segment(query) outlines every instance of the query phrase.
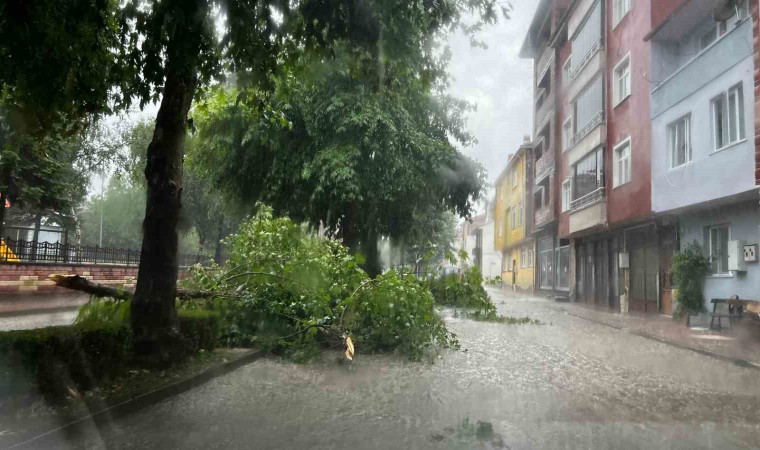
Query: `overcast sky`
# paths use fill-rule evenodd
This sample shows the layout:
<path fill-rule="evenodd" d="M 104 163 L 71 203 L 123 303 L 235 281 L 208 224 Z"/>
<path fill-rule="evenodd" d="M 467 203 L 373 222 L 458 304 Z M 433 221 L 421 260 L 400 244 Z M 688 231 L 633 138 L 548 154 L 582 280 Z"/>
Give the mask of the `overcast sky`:
<path fill-rule="evenodd" d="M 510 14 L 512 20 L 502 20 L 496 25 L 484 28 L 479 37 L 489 48 L 485 49 L 471 47 L 469 40 L 460 34 L 451 36 L 449 44 L 453 54 L 449 71 L 454 78 L 451 88 L 451 94 L 477 105 L 477 110 L 469 115 L 468 128 L 479 142 L 464 150 L 465 153 L 481 162 L 488 172 L 490 181 L 494 181 L 506 164 L 508 155 L 515 152 L 522 143 L 524 136 L 531 134 L 533 112 L 532 103 L 532 61 L 520 59 L 518 53 L 538 2 L 534 0 L 510 0 L 514 9 Z"/>

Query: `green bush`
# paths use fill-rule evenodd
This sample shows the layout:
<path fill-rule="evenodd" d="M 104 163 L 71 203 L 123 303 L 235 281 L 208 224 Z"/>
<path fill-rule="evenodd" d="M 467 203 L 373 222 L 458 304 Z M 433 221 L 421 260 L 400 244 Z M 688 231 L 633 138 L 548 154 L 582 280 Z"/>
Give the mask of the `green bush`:
<path fill-rule="evenodd" d="M 41 393 L 52 403 L 60 403 L 70 394 L 69 388 L 83 392 L 110 378 L 114 377 L 123 371 L 128 360 L 129 332 L 125 327 L 103 324 L 50 327 L 41 329 L 12 331 L 0 333 L 0 358 L 7 369 L 16 375 L 34 379 Z M 2 391 L 9 392 L 14 387 L 7 385 Z M 16 377 L 10 377 L 9 383 L 14 383 Z"/>
<path fill-rule="evenodd" d="M 74 325 L 4 332 L 0 333 L 0 364 L 5 370 L 0 395 L 12 395 L 17 388 L 32 381 L 50 403 L 62 403 L 70 393 L 69 388 L 84 392 L 122 373 L 130 362 L 129 303 L 102 299 L 92 301 L 82 307 Z M 208 311 L 178 310 L 179 331 L 182 336 L 183 353 L 187 355 L 203 350 L 212 350 L 218 346 L 220 321 L 219 313 Z"/>
<path fill-rule="evenodd" d="M 697 242 L 693 242 L 685 247 L 682 251 L 675 255 L 672 265 L 674 284 L 677 291 L 677 304 L 674 316 L 676 318 L 681 318 L 688 314 L 701 312 L 705 309 L 704 306 L 703 285 L 705 276 L 710 272 L 710 262 L 703 254 L 701 248 Z"/>
<path fill-rule="evenodd" d="M 417 359 L 424 351 L 437 345 L 447 346 L 455 342 L 434 311 L 430 295 L 413 277 L 390 273 L 371 281 L 360 267 L 360 262 L 342 245 L 336 241 L 314 237 L 287 218 L 274 218 L 270 208 L 261 207 L 255 216 L 242 224 L 240 231 L 226 240 L 231 254 L 223 269 L 194 267 L 189 278 L 184 282 L 186 287 L 210 292 L 209 298 L 185 306 L 219 312 L 221 319 L 221 343 L 238 347 L 254 345 L 300 360 L 308 359 L 327 347 L 339 347 L 347 334 L 357 341 L 356 352 L 381 351 L 396 351 Z"/>
<path fill-rule="evenodd" d="M 432 294 L 412 274 L 390 271 L 375 279 L 372 289 L 367 289 L 357 296 L 354 308 L 346 327 L 355 338 L 357 345 L 370 352 L 382 352 L 396 349 L 414 359 L 420 359 L 427 348 L 435 346 L 446 348 L 459 346 L 455 336 L 448 332 L 443 322 L 435 313 Z"/>
<path fill-rule="evenodd" d="M 218 346 L 219 337 L 220 319 L 219 314 L 210 311 L 192 310 L 186 310 L 180 309 L 178 312 L 178 320 L 180 332 L 183 338 L 186 351 L 189 354 L 194 354 L 201 350 L 212 350 Z"/>
<path fill-rule="evenodd" d="M 436 303 L 440 305 L 447 306 L 475 309 L 483 314 L 488 314 L 495 313 L 496 308 L 483 287 L 483 279 L 479 269 L 476 267 L 472 267 L 459 274 L 451 274 L 443 275 L 429 282 L 429 286 Z"/>

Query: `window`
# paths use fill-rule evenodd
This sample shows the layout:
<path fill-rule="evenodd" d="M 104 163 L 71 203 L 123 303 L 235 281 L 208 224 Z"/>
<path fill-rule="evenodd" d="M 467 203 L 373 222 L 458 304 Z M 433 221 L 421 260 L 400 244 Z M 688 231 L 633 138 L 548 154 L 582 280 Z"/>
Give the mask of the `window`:
<path fill-rule="evenodd" d="M 716 275 L 728 274 L 728 244 L 730 237 L 730 227 L 727 225 L 708 227 L 708 235 L 709 241 L 707 246 L 709 250 L 709 257 L 711 265 L 711 272 Z"/>
<path fill-rule="evenodd" d="M 615 26 L 621 21 L 630 10 L 631 6 L 631 0 L 613 0 L 613 22 Z"/>
<path fill-rule="evenodd" d="M 618 63 L 614 70 L 614 83 L 613 87 L 614 95 L 614 104 L 617 105 L 631 95 L 631 78 L 630 53 Z"/>
<path fill-rule="evenodd" d="M 601 2 L 597 1 L 585 21 L 580 27 L 573 40 L 571 53 L 578 59 L 578 63 L 582 64 L 592 52 L 599 48 L 597 45 L 602 35 L 602 25 Z"/>
<path fill-rule="evenodd" d="M 578 199 L 594 192 L 604 186 L 604 173 L 603 150 L 600 148 L 581 159 L 573 168 L 574 172 L 572 191 L 573 199 Z"/>
<path fill-rule="evenodd" d="M 574 104 L 574 109 L 575 133 L 579 133 L 593 122 L 596 117 L 604 110 L 603 99 L 603 77 L 599 76 L 594 80 L 576 97 Z"/>
<path fill-rule="evenodd" d="M 745 138 L 743 95 L 741 83 L 725 92 L 723 92 L 711 101 L 712 122 L 712 131 L 714 146 L 714 150 L 719 150 L 726 146 L 739 141 Z"/>
<path fill-rule="evenodd" d="M 571 80 L 572 64 L 572 55 L 568 56 L 568 57 L 563 65 L 562 72 L 562 78 L 564 85 L 568 85 Z"/>
<path fill-rule="evenodd" d="M 514 167 L 511 172 L 511 178 L 512 186 L 513 188 L 517 186 L 517 167 Z"/>
<path fill-rule="evenodd" d="M 562 183 L 562 212 L 565 212 L 569 210 L 572 197 L 572 180 L 568 179 Z"/>
<path fill-rule="evenodd" d="M 520 257 L 520 267 L 522 268 L 526 268 L 527 258 L 527 254 L 526 249 L 522 248 L 521 250 Z"/>
<path fill-rule="evenodd" d="M 687 115 L 677 120 L 668 126 L 667 134 L 670 164 L 670 169 L 675 168 L 690 162 L 692 158 L 690 140 L 690 116 Z"/>
<path fill-rule="evenodd" d="M 573 117 L 571 116 L 564 122 L 563 126 L 562 139 L 563 151 L 567 150 L 570 148 L 574 132 L 573 127 Z"/>
<path fill-rule="evenodd" d="M 619 144 L 614 149 L 614 153 L 615 161 L 613 177 L 613 186 L 616 187 L 628 183 L 631 179 L 631 139 L 627 138 L 626 140 Z"/>
<path fill-rule="evenodd" d="M 702 34 L 699 39 L 699 51 L 703 50 L 709 46 L 724 34 L 725 34 L 727 30 L 727 26 L 726 22 L 721 22 L 715 23 L 714 21 L 709 24 L 707 29 Z"/>
<path fill-rule="evenodd" d="M 534 264 L 534 253 L 532 249 L 529 249 L 528 252 L 528 267 L 532 268 Z"/>
<path fill-rule="evenodd" d="M 514 208 L 512 208 L 511 211 L 511 226 L 513 229 L 517 227 L 517 218 L 516 213 L 517 215 L 517 210 Z"/>
<path fill-rule="evenodd" d="M 523 208 L 523 204 L 524 203 L 520 202 L 518 208 L 518 226 L 522 226 L 523 224 L 523 219 L 524 213 Z"/>

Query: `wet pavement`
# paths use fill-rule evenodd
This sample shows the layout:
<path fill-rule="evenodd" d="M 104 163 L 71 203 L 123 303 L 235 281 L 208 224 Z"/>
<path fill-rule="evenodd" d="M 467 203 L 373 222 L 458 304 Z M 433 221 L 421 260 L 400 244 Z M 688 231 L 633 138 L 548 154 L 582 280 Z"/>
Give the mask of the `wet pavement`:
<path fill-rule="evenodd" d="M 79 307 L 89 301 L 90 296 L 79 294 L 52 294 L 48 295 L 6 295 L 0 296 L 0 331 L 38 328 L 50 326 L 67 325 L 73 323 Z"/>
<path fill-rule="evenodd" d="M 48 311 L 36 313 L 27 313 L 15 315 L 10 315 L 0 316 L 0 331 L 29 329 L 72 324 L 77 315 L 78 307 L 68 308 L 52 311 Z"/>
<path fill-rule="evenodd" d="M 91 425 L 84 434 L 70 439 L 60 433 L 31 445 L 61 448 L 195 448 L 318 449 L 537 448 L 684 448 L 760 448 L 760 372 L 648 339 L 571 315 L 547 300 L 508 297 L 492 294 L 501 314 L 538 318 L 544 325 L 499 325 L 448 317 L 449 327 L 458 334 L 464 350 L 447 353 L 433 362 L 413 363 L 392 356 L 359 354 L 351 368 L 337 362 L 334 354 L 315 364 L 299 365 L 275 359 L 259 360 L 197 388 L 98 429 Z M 487 444 L 463 436 L 459 423 L 490 422 L 498 437 Z"/>

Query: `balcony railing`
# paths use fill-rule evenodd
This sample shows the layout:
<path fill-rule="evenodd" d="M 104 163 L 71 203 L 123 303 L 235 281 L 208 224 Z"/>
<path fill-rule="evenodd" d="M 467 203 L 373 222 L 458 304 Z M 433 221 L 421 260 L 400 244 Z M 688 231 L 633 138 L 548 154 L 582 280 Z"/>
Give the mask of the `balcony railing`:
<path fill-rule="evenodd" d="M 570 205 L 572 212 L 577 211 L 585 208 L 601 201 L 605 199 L 606 196 L 604 187 L 601 187 L 592 192 L 572 201 Z"/>
<path fill-rule="evenodd" d="M 555 111 L 555 101 L 554 103 L 555 90 L 552 90 L 548 95 L 544 94 L 545 95 L 543 101 L 540 106 L 537 107 L 535 121 L 536 131 L 543 127 L 546 122 L 548 117 Z"/>
<path fill-rule="evenodd" d="M 539 59 L 537 66 L 538 69 L 536 74 L 537 76 L 536 81 L 537 85 L 542 80 L 546 73 L 549 69 L 555 57 L 555 50 L 552 46 L 547 46 Z"/>
<path fill-rule="evenodd" d="M 598 39 L 585 55 L 581 59 L 577 61 L 577 65 L 571 68 L 569 75 L 570 76 L 570 80 L 574 80 L 583 69 L 591 60 L 603 47 L 603 40 L 601 36 Z"/>
<path fill-rule="evenodd" d="M 589 122 L 577 131 L 570 141 L 568 148 L 572 147 L 578 143 L 600 124 L 604 123 L 605 118 L 605 114 L 603 110 L 597 113 Z"/>
<path fill-rule="evenodd" d="M 553 151 L 550 147 L 544 150 L 543 156 L 536 161 L 535 166 L 535 179 L 537 183 L 544 179 L 551 171 L 554 167 L 555 160 Z"/>
<path fill-rule="evenodd" d="M 549 202 L 549 203 L 541 208 L 535 212 L 534 216 L 535 226 L 539 227 L 546 224 L 550 222 L 554 219 L 554 213 L 553 202 Z"/>

